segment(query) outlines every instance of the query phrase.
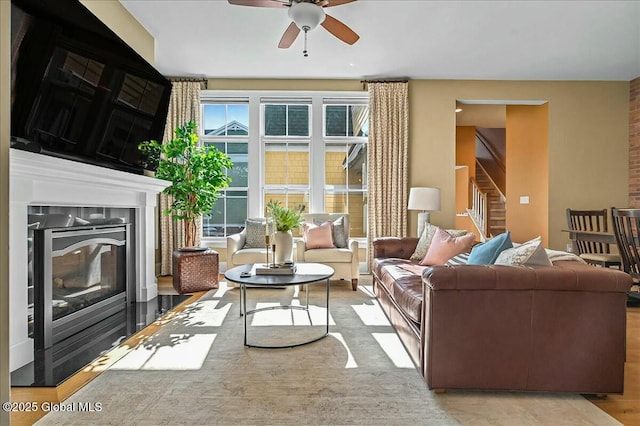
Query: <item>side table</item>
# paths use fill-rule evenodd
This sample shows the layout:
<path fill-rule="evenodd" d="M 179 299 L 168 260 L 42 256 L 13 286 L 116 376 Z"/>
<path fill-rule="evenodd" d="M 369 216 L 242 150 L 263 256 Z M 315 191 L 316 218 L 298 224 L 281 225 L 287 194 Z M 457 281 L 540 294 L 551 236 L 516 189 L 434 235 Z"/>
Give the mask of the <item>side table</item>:
<path fill-rule="evenodd" d="M 174 251 L 172 257 L 173 279 L 173 288 L 180 294 L 190 293 L 208 290 L 218 288 L 219 260 L 219 256 L 217 252 L 211 249 L 195 250 L 183 250 Z"/>

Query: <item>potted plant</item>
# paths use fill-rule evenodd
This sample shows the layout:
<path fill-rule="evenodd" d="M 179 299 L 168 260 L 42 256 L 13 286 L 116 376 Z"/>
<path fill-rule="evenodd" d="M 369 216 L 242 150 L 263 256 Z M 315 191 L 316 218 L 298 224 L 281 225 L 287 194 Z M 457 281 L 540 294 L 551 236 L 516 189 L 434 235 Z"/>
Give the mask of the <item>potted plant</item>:
<path fill-rule="evenodd" d="M 301 226 L 302 220 L 302 213 L 304 210 L 304 205 L 299 205 L 293 209 L 285 207 L 278 201 L 274 200 L 270 200 L 267 204 L 267 211 L 269 216 L 273 217 L 275 225 L 276 231 L 274 235 L 275 251 L 275 262 L 279 264 L 287 263 L 292 261 L 293 243 L 293 239 L 292 230 Z"/>
<path fill-rule="evenodd" d="M 175 138 L 165 144 L 160 143 L 154 140 L 142 142 L 138 148 L 144 152 L 160 152 L 156 173 L 156 177 L 173 183 L 162 191 L 170 197 L 171 205 L 163 213 L 183 222 L 185 238 L 185 247 L 189 249 L 195 246 L 197 230 L 196 220 L 202 215 L 211 211 L 221 188 L 227 188 L 231 179 L 225 171 L 234 166 L 228 156 L 224 153 L 211 146 L 202 146 L 198 144 L 199 139 L 195 122 L 191 121 L 180 126 L 175 129 Z"/>

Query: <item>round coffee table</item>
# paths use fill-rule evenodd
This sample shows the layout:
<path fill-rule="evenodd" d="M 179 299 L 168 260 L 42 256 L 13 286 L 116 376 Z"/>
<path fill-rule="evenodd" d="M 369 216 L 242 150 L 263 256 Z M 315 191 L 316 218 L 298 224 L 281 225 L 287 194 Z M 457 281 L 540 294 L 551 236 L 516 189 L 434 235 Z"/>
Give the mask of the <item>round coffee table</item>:
<path fill-rule="evenodd" d="M 294 275 L 256 275 L 254 264 L 248 264 L 235 267 L 227 271 L 224 275 L 227 280 L 240 285 L 240 315 L 244 317 L 244 345 L 249 347 L 266 348 L 286 348 L 304 345 L 320 340 L 329 334 L 329 309 L 330 279 L 334 274 L 334 269 L 326 265 L 315 263 L 295 263 L 296 269 Z M 259 308 L 247 311 L 247 287 L 268 288 L 315 284 L 325 282 L 326 292 L 326 328 L 323 335 L 309 340 L 285 345 L 258 345 L 247 343 L 247 316 L 263 311 L 278 309 L 300 310 L 309 311 L 309 290 L 306 291 L 306 305 L 282 305 Z"/>

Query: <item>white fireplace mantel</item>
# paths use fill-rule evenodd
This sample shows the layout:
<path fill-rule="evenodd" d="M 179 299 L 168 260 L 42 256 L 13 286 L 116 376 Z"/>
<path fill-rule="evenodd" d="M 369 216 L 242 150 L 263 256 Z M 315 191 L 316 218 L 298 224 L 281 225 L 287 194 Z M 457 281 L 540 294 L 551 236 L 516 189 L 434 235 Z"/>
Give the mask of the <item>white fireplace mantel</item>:
<path fill-rule="evenodd" d="M 55 206 L 135 208 L 135 281 L 137 301 L 147 301 L 157 297 L 157 284 L 155 276 L 156 220 L 157 194 L 171 183 L 153 178 L 24 151 L 10 149 L 10 248 L 10 318 L 11 372 L 33 360 L 33 340 L 28 337 L 27 311 L 28 299 L 27 287 L 28 275 L 27 212 L 28 205 Z"/>

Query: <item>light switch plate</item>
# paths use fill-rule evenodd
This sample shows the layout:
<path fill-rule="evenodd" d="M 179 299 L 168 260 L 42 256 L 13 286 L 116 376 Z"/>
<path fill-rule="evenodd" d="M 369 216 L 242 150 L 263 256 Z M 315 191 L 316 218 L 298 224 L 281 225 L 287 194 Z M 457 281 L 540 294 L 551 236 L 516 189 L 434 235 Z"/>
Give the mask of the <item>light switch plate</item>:
<path fill-rule="evenodd" d="M 529 196 L 520 196 L 520 204 L 529 204 Z"/>

